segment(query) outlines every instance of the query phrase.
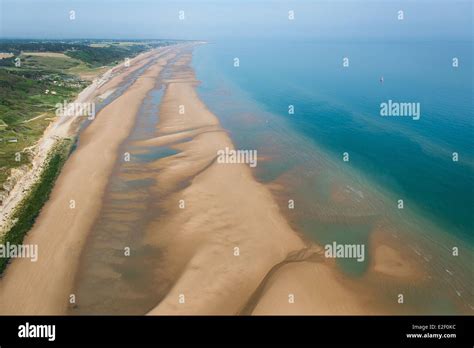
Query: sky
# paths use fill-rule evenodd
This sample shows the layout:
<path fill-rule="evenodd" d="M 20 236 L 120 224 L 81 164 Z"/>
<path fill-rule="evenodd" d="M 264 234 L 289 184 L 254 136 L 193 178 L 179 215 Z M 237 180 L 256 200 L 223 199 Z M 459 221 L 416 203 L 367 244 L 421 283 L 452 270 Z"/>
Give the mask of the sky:
<path fill-rule="evenodd" d="M 473 40 L 473 0 L 263 0 L 64 0 L 0 0 L 0 38 L 45 38 L 56 39 L 79 38 L 152 39 L 179 39 L 208 40 L 238 38 L 251 39 L 363 39 L 386 39 Z M 404 20 L 398 20 L 398 10 L 403 10 Z M 294 19 L 289 21 L 289 11 L 294 11 Z M 75 11 L 75 19 L 70 20 L 70 11 Z M 180 19 L 180 11 L 184 11 L 184 19 Z"/>

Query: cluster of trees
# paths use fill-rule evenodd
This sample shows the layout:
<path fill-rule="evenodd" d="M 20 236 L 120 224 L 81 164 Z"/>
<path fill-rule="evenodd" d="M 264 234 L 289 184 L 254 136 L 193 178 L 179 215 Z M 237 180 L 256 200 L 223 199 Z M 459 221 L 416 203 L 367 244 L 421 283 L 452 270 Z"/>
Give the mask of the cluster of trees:
<path fill-rule="evenodd" d="M 169 45 L 174 42 L 159 40 L 137 41 L 126 41 L 132 44 L 126 45 L 121 45 L 120 41 L 112 40 L 77 40 L 55 41 L 10 40 L 0 40 L 0 52 L 12 53 L 15 56 L 0 60 L 0 66 L 10 66 L 14 63 L 14 58 L 21 54 L 21 52 L 50 52 L 63 53 L 69 56 L 80 60 L 92 67 L 96 67 L 113 64 L 128 57 L 132 57 L 144 51 L 157 47 Z M 91 46 L 91 44 L 104 44 L 100 46 Z"/>

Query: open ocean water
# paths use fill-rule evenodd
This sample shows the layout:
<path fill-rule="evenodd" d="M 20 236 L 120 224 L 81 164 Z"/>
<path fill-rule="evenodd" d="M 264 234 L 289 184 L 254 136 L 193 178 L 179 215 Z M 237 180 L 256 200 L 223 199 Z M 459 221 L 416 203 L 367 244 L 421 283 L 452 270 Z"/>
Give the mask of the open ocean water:
<path fill-rule="evenodd" d="M 228 130 L 238 149 L 258 149 L 259 161 L 254 173 L 259 181 L 267 183 L 273 190 L 281 209 L 286 213 L 294 227 L 306 237 L 322 245 L 336 241 L 340 243 L 360 243 L 368 245 L 369 252 L 364 263 L 351 260 L 338 262 L 341 272 L 356 278 L 365 276 L 374 256 L 370 247 L 375 230 L 400 241 L 404 252 L 411 252 L 428 271 L 430 282 L 428 288 L 418 289 L 416 285 L 408 287 L 418 301 L 412 306 L 423 313 L 440 313 L 473 312 L 472 284 L 474 192 L 474 149 L 472 42 L 380 42 L 268 41 L 247 41 L 210 42 L 195 49 L 193 64 L 201 84 L 198 88 L 200 96 Z M 381 117 L 381 104 L 388 101 L 418 103 L 421 117 Z M 295 209 L 287 210 L 288 199 L 295 200 Z M 453 256 L 453 247 L 459 248 L 459 256 Z M 458 59 L 459 67 L 452 66 L 454 56 Z M 343 58 L 348 58 L 348 67 L 343 66 Z M 398 208 L 399 199 L 403 200 L 403 209 Z M 452 161 L 455 151 L 459 161 Z M 345 152 L 349 157 L 348 161 L 343 160 Z M 289 114 L 290 104 L 295 111 Z M 233 66 L 237 57 L 239 66 Z"/>

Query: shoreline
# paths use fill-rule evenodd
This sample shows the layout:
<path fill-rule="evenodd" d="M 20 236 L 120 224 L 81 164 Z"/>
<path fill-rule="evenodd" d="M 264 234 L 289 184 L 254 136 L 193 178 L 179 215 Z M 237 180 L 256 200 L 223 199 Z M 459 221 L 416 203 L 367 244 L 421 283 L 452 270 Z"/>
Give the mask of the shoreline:
<path fill-rule="evenodd" d="M 1 206 L 0 215 L 0 238 L 5 236 L 14 223 L 10 220 L 17 210 L 17 209 L 24 201 L 33 186 L 38 180 L 47 164 L 47 158 L 57 142 L 62 139 L 73 138 L 77 136 L 79 130 L 83 120 L 73 117 L 57 117 L 48 126 L 44 131 L 42 136 L 35 145 L 35 153 L 27 171 L 22 174 L 15 184 L 13 188 L 4 199 Z M 92 102 L 109 91 L 113 91 L 123 80 L 127 76 L 142 67 L 151 54 L 161 51 L 167 51 L 170 46 L 154 49 L 140 54 L 130 60 L 131 66 L 127 68 L 121 63 L 111 68 L 93 80 L 91 84 L 84 89 L 78 94 L 73 103 L 77 103 Z"/>
<path fill-rule="evenodd" d="M 101 197 L 108 180 L 108 175 L 118 156 L 117 150 L 121 142 L 125 139 L 134 123 L 138 108 L 146 94 L 153 86 L 157 77 L 170 54 L 168 48 L 163 52 L 148 52 L 143 64 L 148 61 L 153 63 L 124 93 L 102 109 L 92 123 L 81 132 L 80 144 L 67 161 L 56 182 L 49 200 L 44 206 L 34 226 L 25 238 L 25 244 L 37 244 L 39 252 L 38 262 L 32 264 L 29 260 L 17 259 L 12 261 L 0 282 L 0 309 L 3 314 L 62 314 L 66 312 L 77 265 L 88 231 L 100 209 Z M 96 90 L 115 87 L 125 77 L 119 75 Z M 119 123 L 112 119 L 118 113 L 121 117 Z M 64 129 L 62 124 L 56 124 L 56 128 Z M 39 292 L 39 288 L 47 293 Z"/>
<path fill-rule="evenodd" d="M 24 197 L 14 211 L 12 215 L 12 226 L 1 238 L 4 245 L 10 244 L 17 245 L 22 245 L 23 240 L 28 232 L 33 226 L 43 206 L 48 200 L 57 177 L 71 152 L 74 145 L 72 140 L 68 138 L 64 138 L 59 140 L 54 144 L 45 161 L 44 167 L 40 174 L 38 179 L 26 193 Z M 11 258 L 3 256 L 0 260 L 0 276 L 5 271 Z"/>
<path fill-rule="evenodd" d="M 282 297 L 270 299 L 271 307 L 259 302 L 273 295 L 265 293 L 254 299 L 259 307 L 244 314 L 284 314 L 289 294 L 311 289 L 326 289 L 326 297 L 319 298 L 318 304 L 329 299 L 334 288 L 345 295 L 344 308 L 353 308 L 359 313 L 365 312 L 356 297 L 340 285 L 332 270 L 321 264 L 316 256 L 321 247 L 303 240 L 297 232 L 291 228 L 268 188 L 257 181 L 248 165 L 240 163 L 219 163 L 216 159 L 218 151 L 225 148 L 236 149 L 226 129 L 222 129 L 218 119 L 199 98 L 196 89 L 198 82 L 190 65 L 191 53 L 186 52 L 178 60 L 175 71 L 167 82 L 161 103 L 156 137 L 136 142 L 143 146 L 167 146 L 179 153 L 148 163 L 149 171 L 154 173 L 155 184 L 151 190 L 156 202 L 161 197 L 167 197 L 153 208 L 166 211 L 166 218 L 159 218 L 149 224 L 145 241 L 164 253 L 162 264 L 158 265 L 160 276 L 170 280 L 171 288 L 147 315 L 220 315 L 243 314 L 255 292 L 271 274 L 274 267 L 302 257 L 317 273 L 317 283 L 302 289 L 298 287 L 299 277 L 286 284 Z M 297 294 L 300 306 L 289 305 L 296 311 L 309 305 L 315 298 Z M 185 105 L 184 115 L 175 115 L 180 105 Z M 330 310 L 326 305 L 322 310 Z M 331 314 L 341 314 L 334 310 Z"/>
<path fill-rule="evenodd" d="M 413 307 L 397 305 L 395 299 L 400 289 L 418 291 L 430 286 L 425 270 L 402 245 L 402 241 L 381 222 L 371 227 L 369 270 L 360 279 L 352 278 L 339 270 L 335 260 L 324 258 L 323 248 L 301 233 L 285 208 L 288 196 L 278 196 L 279 185 L 284 185 L 285 178 L 266 184 L 258 181 L 254 170 L 246 163 L 220 163 L 217 159 L 218 150 L 226 149 L 237 150 L 228 130 L 223 128 L 217 116 L 210 111 L 197 92 L 198 81 L 191 65 L 192 45 L 175 47 L 162 56 L 130 85 L 123 94 L 101 110 L 97 118 L 82 132 L 78 148 L 67 162 L 41 215 L 28 237 L 28 243 L 40 245 L 40 271 L 25 260 L 14 260 L 0 283 L 0 311 L 19 315 L 18 308 L 26 314 L 75 314 L 71 309 L 88 301 L 83 296 L 74 304 L 67 304 L 69 295 L 84 291 L 90 298 L 96 294 L 97 288 L 79 290 L 78 275 L 82 267 L 93 267 L 95 272 L 93 281 L 102 281 L 103 290 L 114 286 L 106 279 L 121 279 L 122 274 L 111 266 L 121 263 L 131 267 L 147 262 L 146 258 L 137 259 L 131 264 L 117 256 L 124 244 L 123 229 L 126 222 L 144 220 L 142 241 L 160 256 L 150 273 L 143 272 L 138 284 L 145 282 L 152 287 L 161 282 L 148 304 L 155 301 L 143 314 L 158 315 L 363 315 L 412 314 Z M 127 151 L 132 144 L 132 155 L 152 153 L 160 147 L 169 148 L 172 153 L 128 166 L 124 178 L 132 182 L 151 181 L 142 192 L 121 190 L 120 194 L 136 198 L 145 213 L 140 213 L 139 208 L 106 212 L 109 226 L 121 226 L 109 231 L 120 241 L 114 245 L 101 239 L 114 261 L 94 260 L 102 264 L 82 263 L 88 241 L 106 204 L 105 195 L 122 151 Z M 141 139 L 130 138 L 145 97 L 159 84 L 165 88 L 160 101 L 155 133 L 146 132 Z M 120 75 L 104 88 L 99 96 L 118 87 L 126 76 Z M 349 199 L 340 186 L 329 197 L 338 203 Z M 376 296 L 381 282 L 392 287 L 381 297 Z M 125 302 L 115 301 L 117 314 L 127 313 Z M 122 296 L 129 302 L 144 294 L 131 292 Z M 34 293 L 35 289 L 50 289 L 47 298 Z M 72 197 L 80 212 L 72 211 L 69 206 Z M 84 314 L 95 314 L 93 300 Z M 41 259 L 41 250 L 46 250 L 45 261 Z M 121 115 L 118 123 L 113 115 Z M 120 147 L 127 141 L 127 148 Z"/>

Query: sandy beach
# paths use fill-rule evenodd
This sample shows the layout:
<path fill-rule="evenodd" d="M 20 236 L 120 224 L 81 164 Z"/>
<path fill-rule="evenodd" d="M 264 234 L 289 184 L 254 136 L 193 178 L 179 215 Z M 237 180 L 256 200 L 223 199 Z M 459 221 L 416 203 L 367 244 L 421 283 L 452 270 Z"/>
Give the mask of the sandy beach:
<path fill-rule="evenodd" d="M 217 163 L 216 158 L 218 150 L 226 148 L 235 149 L 226 131 L 219 124 L 218 120 L 200 100 L 195 90 L 197 82 L 189 64 L 191 52 L 179 56 L 171 79 L 166 82 L 166 88 L 162 101 L 156 137 L 138 144 L 152 146 L 168 146 L 180 152 L 149 164 L 157 172 L 154 189 L 156 197 L 166 195 L 166 200 L 159 208 L 167 212 L 166 218 L 151 223 L 147 231 L 147 242 L 165 251 L 164 265 L 168 276 L 174 280 L 174 285 L 161 302 L 148 313 L 152 315 L 169 314 L 283 314 L 282 308 L 294 306 L 289 313 L 341 313 L 342 309 L 333 311 L 330 305 L 319 306 L 341 293 L 346 297 L 346 303 L 341 309 L 356 308 L 353 312 L 362 312 L 353 295 L 339 284 L 332 271 L 321 265 L 321 257 L 313 257 L 322 250 L 316 246 L 308 246 L 288 224 L 267 188 L 255 180 L 248 164 Z M 284 283 L 279 297 L 268 291 L 260 304 L 260 297 L 251 297 L 274 266 L 288 259 L 295 260 L 295 254 L 300 255 L 302 263 L 291 265 L 297 269 L 290 278 L 286 267 L 275 274 L 276 282 Z M 243 312 L 250 300 L 257 303 L 255 311 Z M 298 297 L 298 305 L 288 304 L 289 293 Z M 177 112 L 180 105 L 184 105 L 185 113 L 181 115 Z M 186 187 L 181 189 L 184 182 Z"/>
<path fill-rule="evenodd" d="M 258 182 L 249 163 L 227 163 L 216 160 L 218 152 L 224 149 L 237 150 L 228 132 L 198 96 L 196 88 L 199 83 L 191 66 L 193 45 L 181 45 L 142 56 L 135 66 L 136 70 L 155 60 L 124 93 L 101 110 L 94 121 L 81 133 L 78 147 L 66 163 L 48 201 L 24 243 L 39 245 L 39 258 L 35 264 L 24 258 L 13 260 L 0 281 L 0 312 L 6 314 L 71 314 L 71 308 L 82 305 L 80 297 L 75 304 L 69 304 L 69 296 L 79 290 L 78 270 L 92 264 L 83 263 L 84 250 L 105 204 L 105 194 L 115 166 L 123 155 L 121 144 L 130 144 L 132 158 L 159 148 L 171 149 L 174 153 L 144 162 L 131 163 L 121 175 L 129 181 L 147 181 L 146 190 L 115 192 L 112 199 L 121 209 L 106 209 L 108 234 L 121 235 L 132 224 L 131 232 L 143 239 L 142 243 L 158 254 L 159 263 L 153 263 L 152 271 L 132 284 L 158 284 L 148 297 L 143 315 L 313 315 L 374 314 L 387 312 L 374 299 L 374 290 L 338 271 L 334 260 L 325 258 L 323 248 L 304 237 L 290 225 L 287 214 L 277 202 L 273 186 Z M 372 241 L 373 258 L 365 278 L 367 285 L 396 280 L 410 285 L 424 273 L 391 239 L 381 226 Z M 110 306 L 94 303 L 95 290 L 107 295 L 108 286 L 121 287 L 122 276 L 117 267 L 130 261 L 114 252 L 123 248 L 125 236 L 114 240 L 100 239 L 100 251 L 109 257 L 106 262 L 100 258 L 93 271 L 85 274 L 93 277 L 85 305 L 85 313 L 96 305 L 106 313 Z M 160 101 L 156 128 L 140 139 L 130 138 L 144 100 L 158 86 L 165 89 Z M 96 89 L 97 97 L 117 88 L 128 76 L 117 73 Z M 122 293 L 129 306 L 136 299 L 142 300 L 143 294 L 123 286 Z M 136 259 L 132 265 L 141 268 L 148 259 Z M 394 300 L 390 311 L 398 313 L 401 309 Z M 133 221 L 140 221 L 140 231 L 133 231 Z M 129 313 L 129 309 L 118 308 L 118 313 Z M 120 201 L 126 195 L 130 201 Z M 93 288 L 102 281 L 102 287 Z"/>
<path fill-rule="evenodd" d="M 73 117 L 57 117 L 48 127 L 34 148 L 34 156 L 31 163 L 31 167 L 17 180 L 14 187 L 4 199 L 0 208 L 0 235 L 4 233 L 10 225 L 11 216 L 28 191 L 37 180 L 44 167 L 45 162 L 48 156 L 58 139 L 72 137 L 77 133 L 80 121 Z M 129 76 L 149 62 L 152 57 L 166 53 L 170 49 L 166 47 L 143 53 L 130 60 L 130 66 L 126 67 L 123 63 L 110 69 L 100 76 L 95 78 L 93 82 L 78 95 L 73 103 L 79 103 L 92 102 L 97 98 L 112 91 Z"/>
<path fill-rule="evenodd" d="M 25 239 L 24 244 L 38 244 L 39 254 L 38 261 L 34 263 L 26 259 L 17 259 L 12 261 L 0 282 L 0 312 L 4 314 L 60 314 L 66 311 L 79 257 L 88 232 L 100 208 L 102 195 L 110 172 L 118 156 L 117 150 L 120 144 L 127 136 L 134 123 L 135 117 L 145 95 L 153 86 L 163 66 L 173 53 L 162 55 L 160 50 L 141 56 L 137 64 L 129 73 L 158 57 L 160 58 L 149 68 L 118 98 L 104 108 L 80 136 L 80 145 L 68 160 L 59 176 L 48 203 L 44 206 L 36 223 Z M 126 76 L 118 76 L 107 85 L 97 86 L 91 90 L 95 95 L 115 86 Z M 61 127 L 57 123 L 52 127 Z"/>

